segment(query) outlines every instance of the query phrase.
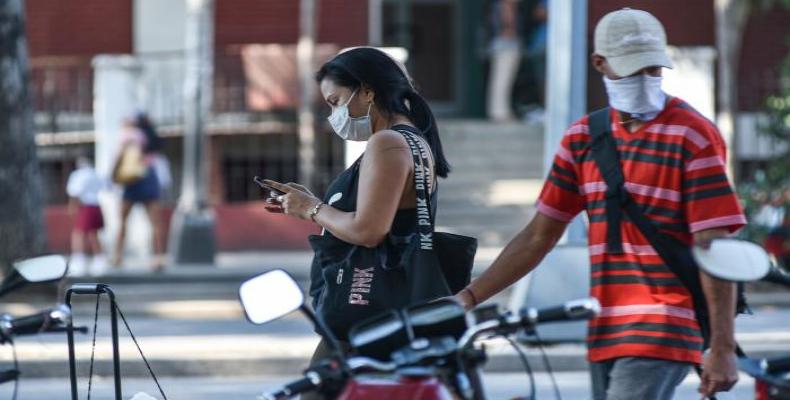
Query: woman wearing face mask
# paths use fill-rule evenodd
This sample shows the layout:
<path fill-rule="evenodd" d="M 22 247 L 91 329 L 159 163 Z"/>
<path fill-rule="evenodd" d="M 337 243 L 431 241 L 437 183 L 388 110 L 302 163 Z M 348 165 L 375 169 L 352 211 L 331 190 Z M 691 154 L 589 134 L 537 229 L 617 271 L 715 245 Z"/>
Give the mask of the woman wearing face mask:
<path fill-rule="evenodd" d="M 286 193 L 267 206 L 268 211 L 281 212 L 299 218 L 313 221 L 322 227 L 325 235 L 331 235 L 350 244 L 374 248 L 391 232 L 396 234 L 414 232 L 416 222 L 416 194 L 413 180 L 414 160 L 407 142 L 401 132 L 408 133 L 430 150 L 428 190 L 436 192 L 436 177 L 447 177 L 450 168 L 444 156 L 434 117 L 427 103 L 414 89 L 404 69 L 386 54 L 373 48 L 356 48 L 340 54 L 322 66 L 316 76 L 323 97 L 332 110 L 328 120 L 336 134 L 345 140 L 367 141 L 364 154 L 350 167 L 338 176 L 330 186 L 323 200 L 315 196 L 302 186 L 293 183 L 284 184 L 271 181 L 266 182 Z M 316 297 L 321 291 L 324 284 L 321 274 L 313 270 L 310 294 Z M 325 355 L 323 346 L 319 346 L 316 356 Z M 435 212 L 437 195 L 430 197 Z"/>

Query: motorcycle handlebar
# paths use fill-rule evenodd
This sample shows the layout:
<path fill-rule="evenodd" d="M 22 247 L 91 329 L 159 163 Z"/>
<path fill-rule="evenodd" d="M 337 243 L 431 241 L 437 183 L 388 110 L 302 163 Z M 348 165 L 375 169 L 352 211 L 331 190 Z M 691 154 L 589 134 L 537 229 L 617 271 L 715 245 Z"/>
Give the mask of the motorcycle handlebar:
<path fill-rule="evenodd" d="M 261 396 L 262 399 L 269 400 L 275 400 L 291 398 L 292 397 L 317 388 L 321 382 L 321 378 L 318 373 L 312 371 L 308 371 L 303 378 L 294 381 L 273 392 L 265 393 Z"/>
<path fill-rule="evenodd" d="M 774 264 L 770 268 L 768 274 L 760 280 L 784 286 L 790 289 L 790 273 L 785 272 L 781 268 Z"/>
<path fill-rule="evenodd" d="M 330 367 L 330 369 L 315 367 L 305 372 L 303 378 L 294 381 L 273 392 L 265 393 L 260 397 L 269 400 L 274 400 L 293 397 L 294 396 L 317 388 L 326 380 L 337 379 L 331 371 L 337 371 L 336 367 Z M 355 373 L 373 370 L 377 372 L 391 372 L 396 370 L 397 366 L 395 363 L 379 361 L 371 358 L 356 356 L 346 360 L 349 369 Z"/>
<path fill-rule="evenodd" d="M 763 371 L 769 374 L 781 373 L 790 371 L 790 356 L 784 356 L 782 357 L 770 358 L 761 360 L 760 365 Z"/>
<path fill-rule="evenodd" d="M 470 328 L 458 341 L 458 348 L 462 349 L 474 341 L 479 335 L 487 332 L 518 329 L 524 327 L 530 327 L 545 322 L 578 320 L 591 318 L 600 312 L 600 303 L 593 297 L 566 302 L 560 306 L 541 309 L 529 308 L 522 309 L 519 315 L 512 315 L 493 320 L 485 321 Z M 304 377 L 292 382 L 273 392 L 263 393 L 260 397 L 267 400 L 277 400 L 291 397 L 318 388 L 322 383 L 325 377 L 321 369 L 311 369 L 305 372 Z M 383 362 L 365 357 L 353 357 L 346 360 L 347 365 L 352 372 L 362 372 L 370 369 L 380 372 L 390 372 L 397 369 L 398 365 L 393 362 Z M 331 375 L 326 375 L 327 379 L 331 379 Z"/>
<path fill-rule="evenodd" d="M 593 317 L 600 312 L 600 305 L 596 298 L 588 298 L 569 301 L 562 305 L 543 309 L 527 308 L 522 310 L 522 317 L 526 316 L 531 324 L 536 325 L 540 323 L 560 321 L 585 320 Z"/>
<path fill-rule="evenodd" d="M 563 305 L 540 309 L 532 308 L 523 308 L 518 315 L 513 315 L 495 320 L 486 321 L 471 328 L 462 336 L 458 343 L 460 348 L 465 348 L 470 344 L 480 335 L 487 332 L 516 329 L 523 327 L 533 327 L 541 323 L 550 322 L 581 320 L 589 319 L 596 315 L 600 312 L 600 305 L 596 298 L 592 297 L 565 302 Z"/>
<path fill-rule="evenodd" d="M 360 372 L 368 370 L 374 370 L 378 372 L 391 372 L 397 369 L 397 365 L 392 362 L 383 362 L 371 358 L 358 356 L 350 358 L 347 361 L 348 365 L 352 372 Z"/>

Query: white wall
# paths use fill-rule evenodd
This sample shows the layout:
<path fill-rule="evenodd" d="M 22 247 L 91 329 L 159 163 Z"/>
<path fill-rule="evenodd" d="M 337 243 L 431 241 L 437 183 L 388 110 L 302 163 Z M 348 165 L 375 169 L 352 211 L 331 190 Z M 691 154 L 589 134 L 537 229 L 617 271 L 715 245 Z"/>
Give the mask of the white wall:
<path fill-rule="evenodd" d="M 765 160 L 780 155 L 786 148 L 788 143 L 778 143 L 774 139 L 760 133 L 761 126 L 766 125 L 768 121 L 766 115 L 760 113 L 748 112 L 741 112 L 736 115 L 735 127 L 736 131 L 736 148 L 738 159 L 743 160 Z"/>
<path fill-rule="evenodd" d="M 715 121 L 715 61 L 716 53 L 714 47 L 677 47 L 669 46 L 668 51 L 674 66 L 674 69 L 664 69 L 663 74 L 664 78 L 663 88 L 668 94 L 679 97 L 686 101 L 703 115 L 711 121 Z"/>
<path fill-rule="evenodd" d="M 155 52 L 161 52 L 184 51 L 185 44 L 186 0 L 134 0 L 133 7 L 133 29 L 134 51 L 137 54 Z"/>

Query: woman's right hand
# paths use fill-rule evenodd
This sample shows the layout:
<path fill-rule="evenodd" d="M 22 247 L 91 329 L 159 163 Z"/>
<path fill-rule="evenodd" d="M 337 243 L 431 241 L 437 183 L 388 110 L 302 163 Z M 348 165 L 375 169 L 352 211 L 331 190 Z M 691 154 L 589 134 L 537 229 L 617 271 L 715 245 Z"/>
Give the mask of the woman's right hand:
<path fill-rule="evenodd" d="M 282 206 L 276 199 L 272 197 L 273 198 L 267 198 L 265 201 L 264 207 L 268 212 L 275 213 L 280 213 L 280 214 L 284 213 L 284 210 Z"/>
<path fill-rule="evenodd" d="M 272 197 L 266 199 L 265 201 L 264 208 L 268 211 L 274 213 L 285 213 L 281 203 L 277 201 L 276 192 L 272 192 Z M 289 182 L 285 184 L 285 185 L 294 189 L 298 190 L 311 196 L 315 197 L 311 191 L 304 186 L 293 182 Z"/>
<path fill-rule="evenodd" d="M 293 182 L 289 182 L 284 185 L 291 187 L 307 194 L 313 197 L 316 197 L 309 189 L 302 185 Z"/>

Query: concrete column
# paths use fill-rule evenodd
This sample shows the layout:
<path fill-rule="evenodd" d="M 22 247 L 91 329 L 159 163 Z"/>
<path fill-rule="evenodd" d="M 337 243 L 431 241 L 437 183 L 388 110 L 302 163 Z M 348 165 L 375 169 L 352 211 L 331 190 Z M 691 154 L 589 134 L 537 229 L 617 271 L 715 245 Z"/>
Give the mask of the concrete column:
<path fill-rule="evenodd" d="M 368 45 L 375 46 L 381 46 L 383 43 L 382 33 L 383 27 L 383 17 L 382 13 L 383 5 L 383 0 L 368 0 Z"/>
<path fill-rule="evenodd" d="M 207 144 L 205 132 L 205 123 L 210 112 L 212 97 L 214 0 L 189 0 L 187 4 L 186 39 L 186 64 L 184 80 L 185 101 L 184 118 L 184 160 L 182 178 L 182 190 L 178 205 L 172 219 L 168 250 L 174 263 L 180 264 L 213 265 L 216 249 L 214 230 L 215 225 L 214 214 L 208 203 L 208 173 Z"/>
<path fill-rule="evenodd" d="M 587 0 L 548 0 L 548 41 L 551 45 L 547 49 L 546 106 L 546 119 L 544 147 L 544 176 L 548 175 L 553 159 L 566 129 L 571 123 L 581 117 L 586 111 L 586 70 L 589 56 L 586 46 Z M 552 265 L 548 265 L 537 271 L 529 274 L 520 280 L 515 286 L 510 303 L 511 309 L 518 309 L 524 306 L 537 306 L 571 300 L 563 297 L 570 293 L 587 292 L 582 284 L 567 281 L 561 270 Z M 586 322 L 565 323 L 562 330 L 549 330 L 541 329 L 541 339 L 549 342 L 574 340 L 583 341 L 586 330 Z M 572 221 L 560 242 L 577 246 L 586 244 L 587 232 L 584 216 L 580 215 Z M 568 251 L 569 246 L 562 249 L 556 249 L 545 259 L 543 263 L 559 263 L 565 265 L 572 265 L 579 274 L 585 274 L 585 259 L 566 258 L 558 259 L 557 255 Z M 536 286 L 529 282 L 539 275 L 544 276 L 540 282 L 564 282 L 566 291 L 542 293 L 538 290 L 531 292 Z"/>
<path fill-rule="evenodd" d="M 315 71 L 315 52 L 317 32 L 316 21 L 319 14 L 317 0 L 301 0 L 299 25 L 300 33 L 297 46 L 297 71 L 299 79 L 298 137 L 299 141 L 298 155 L 299 159 L 299 183 L 312 188 L 314 184 L 316 158 L 315 153 L 315 121 L 314 102 L 316 91 L 316 86 L 313 78 Z"/>
<path fill-rule="evenodd" d="M 95 129 L 95 165 L 98 173 L 109 180 L 119 150 L 123 121 L 134 114 L 139 105 L 137 97 L 139 79 L 142 69 L 141 64 L 132 56 L 99 55 L 93 59 L 94 77 L 94 97 L 93 114 Z M 151 253 L 151 228 L 144 211 L 138 207 L 129 217 L 125 260 L 146 257 Z M 112 251 L 120 224 L 120 209 L 122 190 L 121 186 L 113 186 L 112 190 L 100 193 L 100 203 L 105 219 L 105 228 L 101 239 L 108 254 Z"/>
<path fill-rule="evenodd" d="M 553 160 L 566 128 L 586 112 L 586 74 L 589 54 L 586 47 L 587 17 L 587 0 L 549 0 L 548 15 L 548 40 L 551 44 L 547 50 L 546 103 L 546 121 L 544 147 L 544 176 L 547 176 Z M 568 228 L 564 239 L 571 243 L 586 243 L 586 228 L 581 215 L 575 219 Z"/>

